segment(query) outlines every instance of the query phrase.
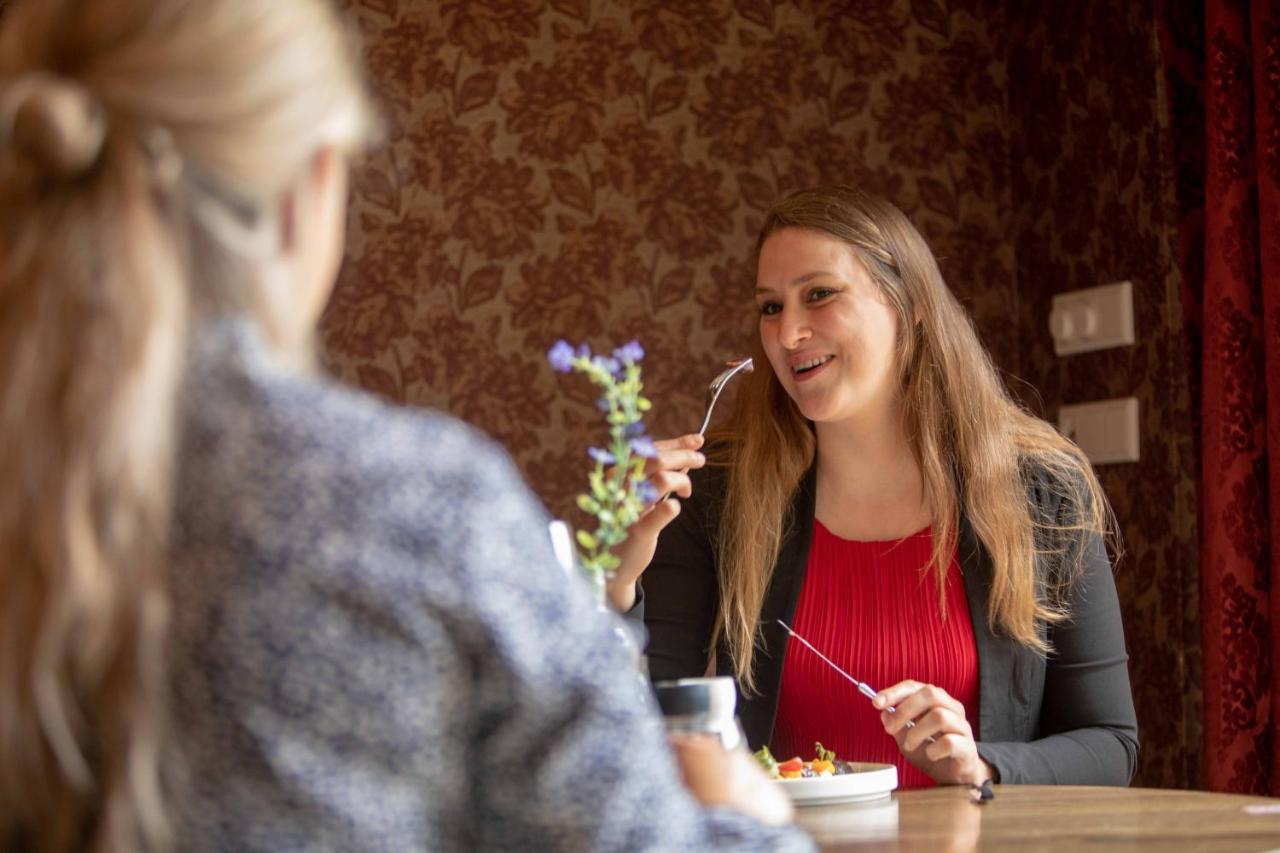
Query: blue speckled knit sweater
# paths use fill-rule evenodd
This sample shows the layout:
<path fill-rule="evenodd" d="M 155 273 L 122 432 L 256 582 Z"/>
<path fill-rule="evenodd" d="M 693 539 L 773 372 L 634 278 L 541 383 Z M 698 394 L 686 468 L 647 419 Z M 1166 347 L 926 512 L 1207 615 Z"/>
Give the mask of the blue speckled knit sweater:
<path fill-rule="evenodd" d="M 545 516 L 503 453 L 468 427 L 441 415 L 393 408 L 320 378 L 299 376 L 276 367 L 259 337 L 244 323 L 224 321 L 206 326 L 193 349 L 185 384 L 171 579 L 174 614 L 171 649 L 176 817 L 180 849 L 280 851 L 810 849 L 809 839 L 795 830 L 766 829 L 727 810 L 702 810 L 684 793 L 652 712 L 634 701 L 627 660 L 581 584 L 568 582 L 549 552 Z"/>

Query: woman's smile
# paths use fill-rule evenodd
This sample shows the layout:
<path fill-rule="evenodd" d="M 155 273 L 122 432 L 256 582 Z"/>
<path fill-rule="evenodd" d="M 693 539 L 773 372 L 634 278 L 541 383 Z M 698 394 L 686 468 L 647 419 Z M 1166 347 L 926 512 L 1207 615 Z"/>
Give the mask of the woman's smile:
<path fill-rule="evenodd" d="M 791 371 L 796 382 L 807 382 L 824 372 L 826 367 L 834 360 L 835 356 L 830 354 L 824 355 L 801 354 L 790 358 Z"/>

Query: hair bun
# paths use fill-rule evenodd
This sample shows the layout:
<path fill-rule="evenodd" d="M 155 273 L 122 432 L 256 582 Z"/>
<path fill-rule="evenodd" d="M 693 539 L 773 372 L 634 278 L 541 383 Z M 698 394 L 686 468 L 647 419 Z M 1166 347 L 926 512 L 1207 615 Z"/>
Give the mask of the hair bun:
<path fill-rule="evenodd" d="M 73 80 L 34 73 L 19 78 L 0 92 L 0 145 L 12 145 L 18 154 L 56 177 L 67 179 L 77 177 L 92 167 L 99 159 L 106 134 L 106 118 L 100 102 L 88 89 Z"/>

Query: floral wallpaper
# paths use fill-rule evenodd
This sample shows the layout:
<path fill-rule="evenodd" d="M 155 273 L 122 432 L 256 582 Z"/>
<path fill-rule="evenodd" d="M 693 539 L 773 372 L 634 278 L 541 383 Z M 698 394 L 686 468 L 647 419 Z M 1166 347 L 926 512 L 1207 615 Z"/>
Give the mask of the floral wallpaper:
<path fill-rule="evenodd" d="M 323 327 L 330 360 L 339 373 L 394 400 L 448 409 L 475 423 L 507 447 L 553 512 L 569 514 L 584 477 L 585 447 L 600 427 L 585 380 L 553 375 L 542 356 L 556 339 L 587 340 L 598 350 L 636 337 L 650 353 L 644 364 L 655 436 L 694 430 L 701 420 L 704 389 L 726 359 L 744 352 L 753 330 L 751 250 L 762 212 L 780 193 L 822 181 L 856 182 L 892 197 L 917 216 L 957 290 L 972 302 L 997 352 L 1012 357 L 1013 272 L 1003 100 L 1002 22 L 939 3 L 867 2 L 852 16 L 840 2 L 606 2 L 582 0 L 362 0 L 349 2 L 386 120 L 387 144 L 374 151 L 355 175 L 348 260 Z"/>
<path fill-rule="evenodd" d="M 322 327 L 328 362 L 337 374 L 396 401 L 445 409 L 479 426 L 506 446 L 551 511 L 577 520 L 572 500 L 584 483 L 587 447 L 603 430 L 585 379 L 551 372 L 544 352 L 560 336 L 604 349 L 637 337 L 649 353 L 644 363 L 655 436 L 687 432 L 700 422 L 705 387 L 726 359 L 744 351 L 753 331 L 751 251 L 763 210 L 781 193 L 822 181 L 854 182 L 895 200 L 920 225 L 1014 391 L 1051 419 L 1061 403 L 1135 394 L 1142 400 L 1142 462 L 1100 470 L 1124 531 L 1126 555 L 1118 570 L 1144 747 L 1136 785 L 1189 787 L 1199 779 L 1199 689 L 1192 436 L 1173 243 L 1168 110 L 1163 107 L 1153 2 L 1106 4 L 796 0 L 628 0 L 340 0 L 357 29 L 385 122 L 385 142 L 361 162 L 354 177 L 347 260 Z M 1051 294 L 1121 279 L 1135 281 L 1138 346 L 1059 360 L 1045 331 Z"/>
<path fill-rule="evenodd" d="M 1124 554 L 1115 574 L 1124 613 L 1142 745 L 1136 785 L 1190 787 L 1198 785 L 1201 754 L 1199 599 L 1196 540 L 1194 424 L 1176 247 L 1178 216 L 1172 158 L 1171 114 L 1160 90 L 1164 82 L 1155 3 L 1063 4 L 1047 1 L 1026 5 L 1011 23 L 1010 81 L 1011 145 L 1022 375 L 1035 390 L 1024 395 L 1030 407 L 1052 420 L 1061 404 L 1133 395 L 1140 400 L 1140 462 L 1099 467 L 1098 472 L 1121 526 Z M 1054 356 L 1047 326 L 1052 294 L 1127 279 L 1134 283 L 1135 346 L 1063 357 Z"/>

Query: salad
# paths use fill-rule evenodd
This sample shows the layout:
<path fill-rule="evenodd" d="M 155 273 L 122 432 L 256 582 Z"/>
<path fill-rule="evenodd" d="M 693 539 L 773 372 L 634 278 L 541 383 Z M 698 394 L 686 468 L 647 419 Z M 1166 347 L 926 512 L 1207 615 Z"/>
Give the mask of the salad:
<path fill-rule="evenodd" d="M 836 758 L 834 751 L 825 749 L 819 741 L 815 745 L 815 759 L 806 761 L 797 756 L 783 762 L 778 762 L 771 753 L 767 745 L 763 747 L 752 755 L 772 778 L 781 780 L 826 777 L 851 773 L 852 769 L 849 763 Z"/>

